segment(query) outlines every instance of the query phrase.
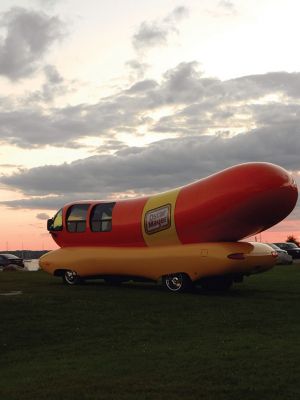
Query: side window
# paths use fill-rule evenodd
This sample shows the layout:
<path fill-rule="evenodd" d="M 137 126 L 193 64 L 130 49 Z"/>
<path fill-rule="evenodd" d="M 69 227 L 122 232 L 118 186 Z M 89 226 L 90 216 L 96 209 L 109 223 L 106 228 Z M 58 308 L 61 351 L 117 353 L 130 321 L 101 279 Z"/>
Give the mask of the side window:
<path fill-rule="evenodd" d="M 92 233 L 93 232 L 108 232 L 112 230 L 112 211 L 115 204 L 116 203 L 105 203 L 103 204 L 99 204 L 93 207 L 91 214 L 91 218 L 90 223 Z"/>
<path fill-rule="evenodd" d="M 70 232 L 79 232 L 77 233 L 84 232 L 86 229 L 86 221 L 87 213 L 89 208 L 89 204 L 76 204 L 78 205 L 71 206 L 68 211 L 67 216 L 67 230 Z"/>

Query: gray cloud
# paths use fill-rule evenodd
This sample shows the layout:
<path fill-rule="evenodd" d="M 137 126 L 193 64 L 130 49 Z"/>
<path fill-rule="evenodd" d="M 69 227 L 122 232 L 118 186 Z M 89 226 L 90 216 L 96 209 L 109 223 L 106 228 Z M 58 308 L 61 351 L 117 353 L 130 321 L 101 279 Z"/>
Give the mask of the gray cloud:
<path fill-rule="evenodd" d="M 178 33 L 177 25 L 179 22 L 181 20 L 188 15 L 188 9 L 182 6 L 176 8 L 167 16 L 163 20 L 159 21 L 145 21 L 141 23 L 137 32 L 133 35 L 132 42 L 134 48 L 139 51 L 142 50 L 146 50 L 156 46 L 166 45 L 171 34 Z"/>
<path fill-rule="evenodd" d="M 128 61 L 127 61 L 125 65 L 130 71 L 130 75 L 129 77 L 130 81 L 138 79 L 142 79 L 144 77 L 145 73 L 148 70 L 149 66 L 150 65 L 137 59 L 133 59 Z"/>
<path fill-rule="evenodd" d="M 258 161 L 272 162 L 292 171 L 300 171 L 299 153 L 300 154 L 299 110 L 295 105 L 276 104 L 275 110 L 273 104 L 248 106 L 255 117 L 257 127 L 246 132 L 231 136 L 228 130 L 221 130 L 215 135 L 192 136 L 187 134 L 176 139 L 168 139 L 153 143 L 144 148 L 130 147 L 117 140 L 108 139 L 98 153 L 105 153 L 106 147 L 115 150 L 115 154 L 101 154 L 67 164 L 52 166 L 46 166 L 24 170 L 0 178 L 0 183 L 8 188 L 21 191 L 32 198 L 1 202 L 8 207 L 53 210 L 59 209 L 63 204 L 81 199 L 110 199 L 116 197 L 149 194 L 180 186 L 233 165 L 245 162 Z M 300 202 L 288 219 L 297 219 L 300 215 Z M 156 84 L 144 81 L 140 87 L 156 87 Z M 131 93 L 141 92 L 139 86 L 132 88 Z M 295 175 L 299 185 L 299 175 Z M 183 109 L 186 114 L 191 110 Z"/>
<path fill-rule="evenodd" d="M 38 147 L 41 145 L 53 144 L 58 145 L 65 140 L 66 142 L 71 138 L 73 139 L 80 136 L 85 129 L 83 121 L 80 121 L 80 115 L 74 116 L 71 121 L 67 121 L 67 115 L 73 111 L 66 109 L 63 112 L 59 111 L 53 116 L 46 114 L 40 109 L 33 109 L 27 109 L 16 111 L 0 111 L 0 120 L 4 124 L 0 128 L 0 140 L 8 141 L 8 142 L 25 148 L 30 147 Z"/>
<path fill-rule="evenodd" d="M 146 92 L 156 88 L 158 85 L 156 81 L 152 80 L 142 80 L 132 85 L 125 93 L 131 95 L 131 94 L 146 93 Z"/>
<path fill-rule="evenodd" d="M 21 168 L 21 165 L 17 164 L 0 164 L 0 168 Z"/>
<path fill-rule="evenodd" d="M 29 10 L 22 8 L 16 7 L 2 15 L 1 22 L 1 28 L 6 30 L 6 34 L 0 38 L 0 74 L 12 80 L 23 78 L 33 73 L 39 67 L 41 60 L 49 48 L 56 40 L 61 38 L 63 34 L 63 25 L 58 17 L 52 17 L 40 12 Z"/>
<path fill-rule="evenodd" d="M 125 144 L 125 142 L 113 139 L 106 139 L 108 140 L 104 140 L 104 144 L 96 149 L 98 155 L 99 154 L 106 154 L 109 152 L 114 152 L 126 149 L 128 148 L 128 145 Z"/>
<path fill-rule="evenodd" d="M 36 216 L 37 219 L 44 220 L 48 220 L 50 218 L 48 214 L 44 213 L 38 213 Z"/>
<path fill-rule="evenodd" d="M 56 4 L 60 2 L 62 0 L 36 0 L 36 1 L 40 6 L 45 7 L 51 8 Z"/>
<path fill-rule="evenodd" d="M 60 75 L 55 66 L 51 65 L 46 65 L 44 68 L 45 74 L 48 79 L 48 82 L 52 84 L 59 84 L 63 82 L 63 77 Z"/>
<path fill-rule="evenodd" d="M 132 45 L 136 53 L 136 58 L 133 59 L 126 62 L 126 66 L 129 70 L 129 80 L 131 81 L 135 79 L 142 79 L 149 67 L 149 63 L 145 62 L 145 58 L 147 55 L 147 51 L 155 47 L 159 47 L 167 45 L 172 37 L 179 34 L 178 26 L 181 20 L 182 20 L 188 16 L 189 12 L 187 8 L 183 6 L 177 7 L 169 14 L 164 18 L 160 20 L 150 21 L 143 21 L 135 33 L 132 37 Z"/>
<path fill-rule="evenodd" d="M 185 136 L 202 135 L 227 131 L 228 135 L 244 132 L 263 126 L 271 126 L 280 123 L 282 130 L 290 130 L 292 122 L 295 129 L 300 122 L 300 73 L 274 72 L 223 81 L 205 76 L 196 62 L 182 63 L 165 73 L 160 82 L 148 79 L 135 81 L 131 86 L 108 97 L 100 99 L 96 104 L 82 104 L 60 108 L 47 109 L 46 114 L 43 107 L 32 106 L 33 101 L 43 102 L 52 100 L 54 95 L 64 91 L 66 86 L 71 86 L 69 82 L 65 82 L 53 65 L 45 69 L 47 79 L 41 90 L 33 93 L 26 98 L 27 106 L 17 104 L 17 107 L 0 102 L 0 141 L 26 148 L 49 145 L 71 147 L 79 147 L 77 140 L 86 137 L 100 137 L 107 140 L 115 139 L 119 132 L 124 132 L 134 136 L 139 134 L 141 128 L 148 133 L 155 132 Z M 157 118 L 153 118 L 153 112 L 165 106 L 170 107 L 167 115 Z"/>
<path fill-rule="evenodd" d="M 153 47 L 158 45 L 162 45 L 167 43 L 168 30 L 164 27 L 159 25 L 155 22 L 148 22 L 144 21 L 140 26 L 139 31 L 134 35 L 133 40 L 133 45 L 136 49 Z"/>
<path fill-rule="evenodd" d="M 254 97 L 270 93 L 281 93 L 292 98 L 300 98 L 300 72 L 289 73 L 280 71 L 278 72 L 271 72 L 264 74 L 246 76 L 227 81 L 228 88 L 232 87 L 230 93 L 234 92 L 241 97 L 241 99 L 249 98 L 249 96 Z"/>
<path fill-rule="evenodd" d="M 218 7 L 222 8 L 231 12 L 234 12 L 235 10 L 235 6 L 233 2 L 228 0 L 220 0 L 218 4 Z"/>
<path fill-rule="evenodd" d="M 224 17 L 228 17 L 237 15 L 238 12 L 235 3 L 229 0 L 220 0 L 215 8 L 208 11 L 208 13 L 212 16 L 216 18 Z"/>
<path fill-rule="evenodd" d="M 27 106 L 30 104 L 35 105 L 40 103 L 44 103 L 49 104 L 58 97 L 74 91 L 75 81 L 67 81 L 62 77 L 58 71 L 55 66 L 47 64 L 43 69 L 45 77 L 45 81 L 39 90 L 28 92 L 24 97 L 19 100 L 20 104 Z"/>
<path fill-rule="evenodd" d="M 188 17 L 189 13 L 189 11 L 187 7 L 183 6 L 179 6 L 172 10 L 173 11 L 162 20 L 164 21 L 162 22 L 175 24 L 179 22 L 183 19 Z"/>
<path fill-rule="evenodd" d="M 55 166 L 43 166 L 19 172 L 9 176 L 2 176 L 0 180 L 2 184 L 14 189 L 18 189 L 29 195 L 40 196 L 48 194 L 78 198 L 82 197 L 87 198 L 87 194 L 93 198 L 106 198 L 112 194 L 120 194 L 128 192 L 133 192 L 138 194 L 159 191 L 183 185 L 193 180 L 201 178 L 222 169 L 242 162 L 259 161 L 273 162 L 293 171 L 300 170 L 299 154 L 300 150 L 299 132 L 292 128 L 283 132 L 279 129 L 260 128 L 233 137 L 215 136 L 189 137 L 177 139 L 168 139 L 153 143 L 144 148 L 125 148 L 112 155 L 99 155 L 76 161 L 72 163 Z M 50 198 L 45 198 L 46 204 Z"/>
<path fill-rule="evenodd" d="M 70 198 L 63 196 L 50 196 L 46 198 L 44 197 L 26 198 L 18 200 L 6 201 L 0 203 L 11 209 L 21 209 L 44 210 L 58 210 L 66 203 L 76 200 L 74 197 Z"/>

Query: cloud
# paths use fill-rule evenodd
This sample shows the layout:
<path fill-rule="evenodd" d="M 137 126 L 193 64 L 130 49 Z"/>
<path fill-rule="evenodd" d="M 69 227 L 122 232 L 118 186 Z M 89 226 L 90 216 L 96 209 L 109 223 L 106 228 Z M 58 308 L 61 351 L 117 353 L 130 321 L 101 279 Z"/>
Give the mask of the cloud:
<path fill-rule="evenodd" d="M 70 198 L 63 196 L 51 196 L 47 197 L 26 198 L 18 200 L 5 201 L 0 203 L 11 209 L 20 209 L 25 210 L 23 209 L 42 210 L 57 210 L 61 208 L 64 204 L 75 200 L 74 197 Z"/>
<path fill-rule="evenodd" d="M 237 9 L 235 3 L 229 0 L 220 0 L 217 5 L 217 7 L 212 10 L 208 11 L 208 13 L 212 16 L 217 18 L 224 17 L 228 17 L 237 15 Z"/>
<path fill-rule="evenodd" d="M 163 100 L 163 104 L 188 104 L 199 100 L 205 93 L 205 88 L 203 85 L 207 86 L 209 82 L 214 84 L 216 80 L 208 80 L 202 77 L 202 72 L 199 68 L 199 64 L 196 62 L 190 62 L 188 63 L 182 62 L 174 68 L 169 70 L 164 74 L 160 92 L 160 96 Z"/>
<path fill-rule="evenodd" d="M 150 65 L 137 59 L 133 59 L 128 61 L 127 61 L 125 65 L 130 70 L 130 74 L 129 78 L 131 82 L 132 80 L 136 79 L 141 79 L 144 77 L 145 73 L 148 70 L 149 66 Z"/>
<path fill-rule="evenodd" d="M 183 18 L 187 17 L 188 13 L 188 9 L 182 6 L 176 8 L 168 15 L 164 19 L 160 21 L 145 21 L 141 23 L 137 32 L 133 35 L 132 42 L 134 49 L 138 51 L 142 51 L 158 46 L 166 45 L 170 36 L 175 33 L 178 33 L 177 25 Z"/>
<path fill-rule="evenodd" d="M 65 204 L 79 200 L 90 199 L 107 200 L 140 196 L 160 192 L 183 185 L 202 178 L 238 163 L 256 161 L 264 161 L 276 163 L 290 170 L 299 171 L 299 141 L 296 135 L 290 137 L 291 132 L 287 132 L 282 135 L 278 132 L 272 132 L 262 129 L 228 138 L 220 136 L 189 137 L 165 140 L 154 143 L 145 148 L 126 148 L 113 155 L 97 156 L 58 166 L 47 166 L 31 169 L 0 179 L 0 183 L 10 188 L 20 190 L 29 195 L 35 195 L 31 198 L 0 202 L 4 206 L 11 208 L 24 209 L 58 210 Z M 294 210 L 287 220 L 300 220 L 300 206 L 299 201 Z M 294 175 L 300 189 L 300 179 L 295 171 Z M 288 143 L 295 143 L 294 147 Z"/>
<path fill-rule="evenodd" d="M 63 82 L 63 77 L 60 75 L 55 66 L 51 65 L 47 65 L 44 67 L 44 71 L 49 83 L 54 84 L 54 85 L 59 84 Z"/>
<path fill-rule="evenodd" d="M 60 2 L 62 0 L 36 0 L 36 1 L 40 6 L 45 7 L 51 8 L 56 4 Z"/>
<path fill-rule="evenodd" d="M 160 82 L 150 79 L 137 80 L 129 87 L 114 93 L 110 97 L 101 98 L 96 104 L 81 104 L 57 108 L 49 108 L 45 111 L 42 102 L 51 102 L 54 96 L 72 88 L 71 83 L 64 80 L 54 66 L 45 66 L 46 81 L 41 89 L 26 97 L 26 102 L 8 105 L 5 101 L 0 102 L 0 142 L 26 148 L 30 148 L 50 145 L 77 148 L 82 145 L 77 140 L 95 136 L 104 140 L 119 140 L 119 132 L 125 133 L 134 137 L 142 131 L 147 135 L 153 132 L 169 135 L 186 136 L 196 136 L 210 134 L 221 134 L 233 135 L 261 127 L 278 128 L 279 123 L 282 130 L 298 129 L 300 125 L 300 73 L 274 72 L 258 75 L 252 75 L 224 81 L 206 76 L 197 62 L 181 63 L 164 73 Z M 167 113 L 159 114 L 164 107 L 168 109 Z M 37 106 L 34 102 L 41 102 L 41 106 Z"/>
<path fill-rule="evenodd" d="M 210 134 L 221 134 L 233 135 L 261 127 L 268 127 L 277 130 L 279 125 L 283 131 L 295 129 L 297 133 L 300 125 L 300 73 L 274 72 L 258 75 L 252 75 L 224 81 L 205 76 L 198 62 L 180 63 L 180 64 L 164 73 L 160 82 L 150 79 L 137 80 L 128 87 L 98 101 L 94 104 L 81 104 L 57 108 L 49 108 L 45 111 L 42 102 L 51 102 L 54 96 L 72 88 L 71 83 L 66 81 L 53 66 L 46 66 L 45 71 L 46 81 L 41 89 L 26 97 L 26 103 L 9 104 L 4 101 L 0 103 L 0 142 L 27 148 L 31 148 L 50 145 L 77 148 L 82 145 L 77 140 L 95 136 L 104 140 L 119 140 L 119 132 L 125 133 L 134 137 L 142 131 L 147 135 L 153 132 L 169 135 L 186 136 L 196 136 Z M 166 113 L 159 114 L 163 108 L 169 109 Z M 34 102 L 41 102 L 41 106 L 37 106 Z M 100 152 L 105 151 L 105 145 Z"/>
<path fill-rule="evenodd" d="M 161 26 L 155 22 L 148 22 L 144 21 L 140 26 L 138 32 L 134 35 L 133 40 L 133 44 L 134 48 L 138 50 L 142 48 L 148 48 L 153 47 L 159 45 L 163 45 L 167 43 L 167 37 L 169 33 L 169 29 L 164 28 L 166 27 Z"/>
<path fill-rule="evenodd" d="M 183 6 L 179 6 L 172 10 L 167 16 L 160 20 L 146 21 L 142 22 L 132 37 L 132 46 L 136 53 L 136 58 L 133 59 L 126 62 L 126 66 L 129 70 L 129 80 L 131 81 L 135 79 L 142 79 L 151 65 L 145 61 L 148 51 L 156 47 L 160 47 L 168 45 L 171 38 L 178 35 L 179 31 L 178 27 L 180 22 L 189 15 L 189 9 Z"/>
<path fill-rule="evenodd" d="M 48 214 L 44 213 L 38 213 L 36 216 L 37 219 L 44 220 L 48 220 L 50 218 Z"/>
<path fill-rule="evenodd" d="M 113 153 L 117 151 L 123 150 L 129 148 L 128 145 L 124 142 L 118 140 L 112 139 L 106 139 L 101 147 L 100 145 L 96 150 L 97 154 L 102 154 L 104 155 L 109 153 Z"/>
<path fill-rule="evenodd" d="M 32 74 L 40 66 L 41 61 L 52 44 L 63 36 L 63 25 L 58 17 L 49 16 L 44 13 L 17 7 L 1 15 L 1 26 L 6 30 L 5 35 L 0 38 L 0 74 L 12 80 L 23 78 Z"/>
<path fill-rule="evenodd" d="M 0 133 L 0 140 L 26 148 L 37 147 L 48 144 L 59 145 L 65 140 L 67 143 L 70 138 L 73 140 L 78 136 L 79 138 L 86 130 L 84 123 L 80 121 L 80 112 L 77 116 L 73 115 L 73 117 L 69 122 L 67 119 L 67 115 L 72 113 L 71 109 L 58 110 L 55 115 L 50 115 L 46 113 L 41 109 L 35 108 L 30 109 L 25 109 L 17 111 L 0 111 L 0 120 L 3 124 Z"/>
<path fill-rule="evenodd" d="M 0 164 L 0 168 L 20 168 L 23 167 L 19 164 Z"/>
<path fill-rule="evenodd" d="M 68 81 L 63 78 L 60 74 L 57 69 L 54 65 L 48 64 L 44 66 L 43 70 L 45 77 L 45 81 L 42 85 L 40 89 L 26 93 L 24 97 L 19 99 L 20 104 L 27 106 L 31 104 L 35 106 L 40 103 L 45 103 L 47 105 L 55 100 L 60 96 L 63 96 L 74 91 L 76 82 L 74 81 Z"/>
<path fill-rule="evenodd" d="M 143 80 L 136 83 L 131 86 L 125 93 L 128 94 L 132 94 L 145 93 L 151 90 L 156 88 L 158 85 L 156 81 L 148 79 L 149 80 Z"/>
<path fill-rule="evenodd" d="M 289 170 L 300 171 L 299 155 L 300 149 L 299 133 L 293 129 L 282 132 L 280 128 L 271 131 L 267 128 L 260 128 L 233 137 L 215 136 L 185 137 L 178 139 L 168 139 L 156 142 L 142 148 L 125 148 L 112 155 L 102 155 L 94 156 L 67 164 L 38 167 L 1 177 L 0 181 L 2 185 L 6 185 L 11 188 L 20 190 L 27 195 L 42 196 L 51 194 L 57 196 L 82 197 L 86 198 L 88 193 L 92 198 L 106 198 L 126 192 L 134 192 L 138 194 L 159 191 L 183 185 L 191 181 L 202 178 L 230 166 L 244 162 L 259 161 L 271 162 L 282 166 Z"/>
<path fill-rule="evenodd" d="M 235 6 L 233 2 L 228 0 L 220 0 L 218 4 L 218 7 L 222 8 L 230 12 L 235 12 Z"/>

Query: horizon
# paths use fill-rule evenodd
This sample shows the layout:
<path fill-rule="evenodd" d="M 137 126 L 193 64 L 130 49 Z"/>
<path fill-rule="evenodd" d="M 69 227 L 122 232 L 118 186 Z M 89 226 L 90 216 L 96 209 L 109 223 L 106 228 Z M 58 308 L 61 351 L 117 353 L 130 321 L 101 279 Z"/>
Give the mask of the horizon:
<path fill-rule="evenodd" d="M 287 242 L 288 236 L 283 240 L 278 240 L 274 241 L 270 240 L 263 240 L 263 236 L 262 234 L 258 234 L 253 236 L 239 240 L 237 241 L 240 242 L 248 242 L 267 243 L 265 244 L 272 243 L 276 243 Z M 59 246 L 58 245 L 54 243 L 54 247 L 53 248 L 43 249 L 39 248 L 35 249 L 28 248 L 20 249 L 22 248 L 10 249 L 0 249 L 0 253 L 6 253 L 10 251 L 15 252 L 48 252 L 59 248 Z M 297 239 L 292 233 L 291 236 L 293 236 Z"/>

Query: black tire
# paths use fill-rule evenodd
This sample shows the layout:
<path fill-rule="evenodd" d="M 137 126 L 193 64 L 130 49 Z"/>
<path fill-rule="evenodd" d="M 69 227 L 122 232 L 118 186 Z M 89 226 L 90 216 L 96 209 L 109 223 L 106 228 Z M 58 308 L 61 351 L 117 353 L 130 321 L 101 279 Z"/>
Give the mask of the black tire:
<path fill-rule="evenodd" d="M 14 264 L 9 264 L 5 266 L 4 265 L 3 270 L 8 271 L 19 271 L 20 269 L 20 267 L 18 265 Z"/>
<path fill-rule="evenodd" d="M 76 285 L 81 283 L 82 281 L 81 277 L 74 271 L 70 270 L 65 270 L 63 273 L 62 278 L 64 283 L 71 286 Z"/>
<path fill-rule="evenodd" d="M 192 282 L 190 278 L 187 274 L 183 273 L 173 273 L 175 274 L 166 275 L 162 277 L 162 282 L 164 287 L 168 290 L 172 292 L 184 292 L 189 291 L 191 290 L 193 286 Z"/>
<path fill-rule="evenodd" d="M 208 291 L 226 291 L 230 289 L 233 283 L 233 280 L 231 276 L 215 276 L 214 277 L 210 277 L 202 278 L 200 281 L 201 288 Z"/>

